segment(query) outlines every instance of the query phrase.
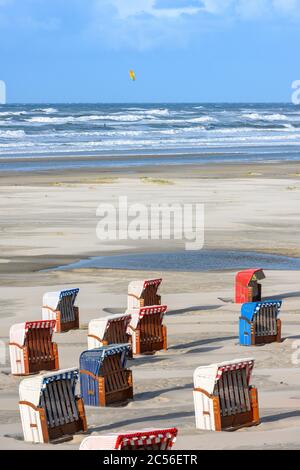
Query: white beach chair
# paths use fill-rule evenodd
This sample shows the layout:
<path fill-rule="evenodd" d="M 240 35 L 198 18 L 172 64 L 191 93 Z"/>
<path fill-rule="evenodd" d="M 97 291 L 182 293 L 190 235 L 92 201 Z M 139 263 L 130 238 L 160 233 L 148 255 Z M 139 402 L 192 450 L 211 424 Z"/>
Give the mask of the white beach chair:
<path fill-rule="evenodd" d="M 238 359 L 230 361 L 214 364 L 197 368 L 194 373 L 194 399 L 196 422 L 197 429 L 218 431 L 225 430 L 232 430 L 248 426 L 259 425 L 259 418 L 257 389 L 250 386 L 251 373 L 254 365 L 254 359 Z"/>
<path fill-rule="evenodd" d="M 161 284 L 162 279 L 154 279 L 156 280 L 151 280 L 133 281 L 129 284 L 128 289 L 128 299 L 127 306 L 128 310 L 149 306 L 157 305 L 161 305 L 161 296 L 157 294 L 158 289 Z"/>
<path fill-rule="evenodd" d="M 75 303 L 80 289 L 70 289 L 54 292 L 49 292 L 44 295 L 43 300 L 42 316 L 43 320 L 56 320 L 56 327 L 55 331 L 59 333 L 79 328 L 79 310 Z"/>
<path fill-rule="evenodd" d="M 27 375 L 39 372 L 45 370 L 55 370 L 59 369 L 57 344 L 52 341 L 53 332 L 55 327 L 55 319 L 48 321 L 35 321 L 22 323 L 13 325 L 10 330 L 10 341 L 9 345 L 11 368 L 12 375 Z"/>
<path fill-rule="evenodd" d="M 87 430 L 83 400 L 76 394 L 75 390 L 78 379 L 79 373 L 78 369 L 66 369 L 54 373 L 50 373 L 25 379 L 20 383 L 19 391 L 20 399 L 19 405 L 24 436 L 24 440 L 28 442 L 39 443 L 47 443 L 66 436 L 71 436 L 78 432 Z"/>
<path fill-rule="evenodd" d="M 121 344 L 129 342 L 128 326 L 131 318 L 128 314 L 120 314 L 116 315 L 112 315 L 101 318 L 95 319 L 90 321 L 88 329 L 88 349 L 93 349 L 112 344 Z"/>

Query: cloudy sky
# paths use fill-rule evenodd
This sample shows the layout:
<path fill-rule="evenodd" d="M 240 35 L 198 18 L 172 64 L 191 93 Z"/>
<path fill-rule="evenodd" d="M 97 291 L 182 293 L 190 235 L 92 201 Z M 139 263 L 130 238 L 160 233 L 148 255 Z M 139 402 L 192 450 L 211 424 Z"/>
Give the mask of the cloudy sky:
<path fill-rule="evenodd" d="M 204 102 L 227 101 L 290 101 L 292 80 L 300 79 L 299 55 L 300 41 L 300 0 L 0 0 L 0 78 L 6 82 L 9 102 L 149 102 L 186 101 Z M 132 67 L 135 71 L 138 79 L 135 83 L 130 82 L 128 72 Z"/>

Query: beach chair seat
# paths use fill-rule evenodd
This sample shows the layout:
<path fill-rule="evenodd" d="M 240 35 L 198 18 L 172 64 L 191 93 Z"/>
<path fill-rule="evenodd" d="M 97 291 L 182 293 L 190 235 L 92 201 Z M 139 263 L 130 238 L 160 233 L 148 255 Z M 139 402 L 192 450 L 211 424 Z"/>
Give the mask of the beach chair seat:
<path fill-rule="evenodd" d="M 243 304 L 239 321 L 239 336 L 241 345 L 247 346 L 272 343 L 273 342 L 281 342 L 281 321 L 278 317 L 282 305 L 282 301 L 267 300 L 263 302 L 255 302 Z"/>
<path fill-rule="evenodd" d="M 48 321 L 34 321 L 17 324 L 12 326 L 10 330 L 10 341 L 9 345 L 11 368 L 12 375 L 28 375 L 44 371 L 56 370 L 59 368 L 58 351 L 56 343 L 52 342 L 53 333 L 55 326 L 55 319 Z"/>
<path fill-rule="evenodd" d="M 158 289 L 161 284 L 162 279 L 154 279 L 156 280 L 151 280 L 133 281 L 129 284 L 128 289 L 128 310 L 149 306 L 157 305 L 161 305 L 161 296 L 157 294 Z"/>
<path fill-rule="evenodd" d="M 133 309 L 127 312 L 131 318 L 128 329 L 128 331 L 131 336 L 131 341 L 133 354 L 140 354 L 153 353 L 160 350 L 167 350 L 167 328 L 163 323 L 164 315 L 167 309 L 167 306 L 156 305 L 158 306 L 138 308 L 140 309 Z"/>
<path fill-rule="evenodd" d="M 80 377 L 81 391 L 85 404 L 91 406 L 106 406 L 114 404 L 121 404 L 133 398 L 133 389 L 132 372 L 126 366 L 127 358 L 131 348 L 129 344 L 119 344 L 115 345 L 111 345 L 96 349 L 89 350 L 82 353 L 80 357 Z"/>
<path fill-rule="evenodd" d="M 97 319 L 91 320 L 89 324 L 88 331 L 88 349 L 93 349 L 112 344 L 123 344 L 129 342 L 129 335 L 127 330 L 130 320 L 130 315 L 126 314 L 122 314 L 118 315 L 112 315 Z"/>
<path fill-rule="evenodd" d="M 42 316 L 43 320 L 56 320 L 56 327 L 55 331 L 59 333 L 79 328 L 79 310 L 76 304 L 76 299 L 80 289 L 70 289 L 54 292 L 49 292 L 44 295 L 43 300 Z"/>
<path fill-rule="evenodd" d="M 116 433 L 103 436 L 91 436 L 84 439 L 80 446 L 80 450 L 114 450 L 125 451 L 148 450 L 171 450 L 176 441 L 178 430 L 174 427 L 169 429 L 149 429 L 138 431 L 128 431 L 124 433 Z"/>
<path fill-rule="evenodd" d="M 194 398 L 196 425 L 197 429 L 218 431 L 227 430 L 233 430 L 259 424 L 259 417 L 257 389 L 249 385 L 252 371 L 254 364 L 254 359 L 239 359 L 228 362 L 225 362 L 197 368 L 194 373 Z"/>
<path fill-rule="evenodd" d="M 20 384 L 19 390 L 20 398 L 19 405 L 24 436 L 24 440 L 28 442 L 41 443 L 48 443 L 63 438 L 69 437 L 80 431 L 86 431 L 87 427 L 83 401 L 80 396 L 76 395 L 76 387 L 79 373 L 78 369 L 67 369 L 56 372 L 25 379 Z"/>
<path fill-rule="evenodd" d="M 235 303 L 258 302 L 262 300 L 262 286 L 258 281 L 265 279 L 265 275 L 262 269 L 251 269 L 239 272 L 236 276 L 235 295 Z"/>

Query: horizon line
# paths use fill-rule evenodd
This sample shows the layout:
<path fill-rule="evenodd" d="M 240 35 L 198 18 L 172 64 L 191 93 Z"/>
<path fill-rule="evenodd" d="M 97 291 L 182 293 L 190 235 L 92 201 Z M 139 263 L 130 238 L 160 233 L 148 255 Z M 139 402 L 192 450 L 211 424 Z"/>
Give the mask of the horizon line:
<path fill-rule="evenodd" d="M 0 104 L 0 106 L 31 105 L 88 105 L 92 104 L 97 105 L 106 105 L 108 104 L 121 105 L 144 104 L 149 105 L 153 104 L 157 105 L 162 104 L 166 105 L 169 104 L 194 104 L 207 105 L 214 104 L 227 105 L 242 104 L 240 105 L 249 104 L 262 105 L 266 104 L 285 105 L 290 104 L 294 106 L 299 106 L 290 101 L 85 101 L 41 101 L 23 102 L 8 102 L 4 104 Z"/>

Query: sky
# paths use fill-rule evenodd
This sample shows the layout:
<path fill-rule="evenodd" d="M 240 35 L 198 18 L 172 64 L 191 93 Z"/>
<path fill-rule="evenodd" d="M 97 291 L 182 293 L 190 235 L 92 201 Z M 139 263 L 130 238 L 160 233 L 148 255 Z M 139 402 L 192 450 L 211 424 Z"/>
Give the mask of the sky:
<path fill-rule="evenodd" d="M 291 83 L 300 78 L 299 56 L 300 42 L 300 0 L 0 0 L 0 79 L 6 82 L 8 103 L 106 102 L 290 102 L 292 93 Z M 135 70 L 137 81 L 133 83 L 129 77 L 129 69 Z"/>

